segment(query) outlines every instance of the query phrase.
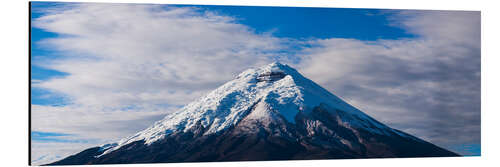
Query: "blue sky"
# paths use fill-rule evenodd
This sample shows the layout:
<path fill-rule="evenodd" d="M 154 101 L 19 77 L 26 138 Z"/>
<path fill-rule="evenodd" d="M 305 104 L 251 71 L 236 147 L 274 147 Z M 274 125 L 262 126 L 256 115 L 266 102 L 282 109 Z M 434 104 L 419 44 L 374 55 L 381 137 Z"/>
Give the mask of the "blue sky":
<path fill-rule="evenodd" d="M 390 16 L 388 9 L 384 11 L 373 9 L 366 9 L 362 10 L 358 9 L 338 8 L 301 8 L 279 7 L 250 7 L 228 6 L 195 6 L 204 10 L 213 11 L 222 15 L 228 15 L 237 18 L 237 22 L 248 26 L 254 29 L 258 33 L 263 33 L 273 31 L 273 36 L 299 39 L 306 38 L 353 38 L 363 40 L 392 39 L 405 38 L 415 36 L 412 34 L 408 34 L 405 30 L 398 27 L 390 26 L 387 16 Z"/>
<path fill-rule="evenodd" d="M 37 163 L 59 158 L 79 150 L 125 137 L 145 128 L 150 124 L 207 92 L 230 80 L 235 75 L 247 68 L 279 61 L 290 64 L 306 76 L 383 123 L 464 155 L 480 155 L 480 17 L 479 12 L 311 8 L 214 6 L 168 5 L 87 4 L 32 2 L 32 49 L 31 53 L 32 83 L 33 159 L 41 159 Z M 96 124 L 102 125 L 99 130 L 94 129 Z"/>

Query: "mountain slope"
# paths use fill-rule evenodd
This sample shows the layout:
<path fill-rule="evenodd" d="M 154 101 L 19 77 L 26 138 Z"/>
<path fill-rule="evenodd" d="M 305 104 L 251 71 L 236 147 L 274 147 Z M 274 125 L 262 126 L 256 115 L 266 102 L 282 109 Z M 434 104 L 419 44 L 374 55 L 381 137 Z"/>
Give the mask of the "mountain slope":
<path fill-rule="evenodd" d="M 261 160 L 310 159 L 339 158 L 402 157 L 457 156 L 458 155 L 400 131 L 391 128 L 377 121 L 340 99 L 287 65 L 273 63 L 263 67 L 246 70 L 231 81 L 189 104 L 143 131 L 114 143 L 88 149 L 82 152 L 52 164 L 92 164 L 125 163 L 171 162 Z"/>

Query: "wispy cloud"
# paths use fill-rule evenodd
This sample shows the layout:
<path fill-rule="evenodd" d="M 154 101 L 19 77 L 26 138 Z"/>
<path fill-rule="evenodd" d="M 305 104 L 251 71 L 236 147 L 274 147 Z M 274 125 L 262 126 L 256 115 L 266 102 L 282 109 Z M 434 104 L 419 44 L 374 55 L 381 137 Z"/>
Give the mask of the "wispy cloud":
<path fill-rule="evenodd" d="M 401 11 L 393 14 L 390 18 L 395 26 L 400 26 L 417 35 L 417 38 L 394 40 L 362 41 L 354 39 L 340 39 L 336 38 L 311 41 L 313 47 L 303 51 L 302 61 L 297 65 L 304 74 L 370 115 L 390 125 L 442 146 L 447 146 L 465 143 L 480 143 L 480 12 L 446 11 Z"/>
<path fill-rule="evenodd" d="M 41 165 L 56 161 L 66 157 L 77 153 L 83 150 L 89 148 L 97 146 L 95 143 L 76 143 L 78 144 L 67 142 L 44 142 L 32 141 L 31 147 L 32 153 L 31 151 L 32 163 L 34 165 Z"/>
<path fill-rule="evenodd" d="M 100 107 L 96 108 L 89 106 L 77 106 L 73 105 L 59 106 L 52 106 L 32 105 L 31 109 L 32 135 L 32 158 L 37 159 L 42 156 L 46 157 L 37 161 L 33 161 L 34 164 L 42 164 L 59 159 L 87 148 L 114 141 L 139 131 L 147 127 L 156 121 L 163 118 L 167 113 L 174 109 L 166 108 L 158 108 L 153 110 L 145 111 L 129 109 L 115 110 L 106 110 Z"/>
<path fill-rule="evenodd" d="M 79 104 L 104 106 L 143 105 L 169 104 L 180 105 L 190 101 L 196 97 L 233 77 L 236 73 L 252 65 L 268 63 L 275 52 L 282 49 L 281 40 L 268 35 L 255 34 L 246 26 L 234 23 L 230 17 L 216 15 L 209 12 L 200 13 L 194 8 L 172 8 L 154 5 L 93 4 L 74 5 L 69 9 L 41 17 L 35 20 L 34 25 L 44 30 L 64 35 L 63 37 L 45 39 L 38 44 L 58 50 L 64 58 L 44 63 L 43 67 L 71 74 L 66 77 L 53 79 L 32 85 L 34 86 L 56 91 L 73 97 L 72 102 Z"/>

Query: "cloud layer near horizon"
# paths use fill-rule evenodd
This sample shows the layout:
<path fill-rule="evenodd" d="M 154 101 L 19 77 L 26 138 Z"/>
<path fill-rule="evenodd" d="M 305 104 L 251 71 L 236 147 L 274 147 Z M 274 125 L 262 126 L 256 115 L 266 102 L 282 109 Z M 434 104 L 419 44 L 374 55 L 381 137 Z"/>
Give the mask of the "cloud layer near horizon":
<path fill-rule="evenodd" d="M 449 144 L 480 143 L 480 16 L 478 12 L 408 11 L 394 12 L 389 18 L 392 24 L 419 36 L 411 39 L 367 41 L 337 38 L 302 41 L 273 37 L 271 33 L 257 34 L 249 27 L 238 23 L 231 17 L 187 7 L 177 8 L 158 5 L 96 4 L 74 4 L 44 11 L 43 16 L 34 20 L 34 26 L 43 30 L 59 34 L 58 38 L 47 38 L 36 44 L 53 50 L 58 59 L 36 59 L 35 65 L 69 74 L 68 75 L 35 82 L 31 86 L 64 96 L 69 103 L 65 106 L 50 106 L 32 105 L 33 130 L 40 131 L 73 134 L 59 138 L 94 141 L 98 144 L 129 135 L 144 128 L 168 113 L 230 80 L 238 73 L 249 67 L 262 65 L 278 60 L 290 63 L 305 75 L 368 114 L 387 124 L 442 146 Z M 32 149 L 40 157 L 58 149 L 39 142 L 40 146 Z M 305 43 L 311 46 L 295 53 L 281 52 Z M 61 155 L 80 150 L 79 146 L 73 150 L 56 153 Z"/>
<path fill-rule="evenodd" d="M 464 143 L 480 143 L 480 17 L 478 12 L 456 12 L 436 11 L 408 12 L 399 13 L 393 18 L 399 25 L 418 35 L 416 39 L 361 41 L 353 39 L 329 39 L 310 41 L 315 47 L 304 50 L 302 60 L 297 66 L 306 76 L 319 83 L 335 94 L 342 97 L 361 110 L 392 127 L 397 128 L 442 146 L 449 146 Z"/>

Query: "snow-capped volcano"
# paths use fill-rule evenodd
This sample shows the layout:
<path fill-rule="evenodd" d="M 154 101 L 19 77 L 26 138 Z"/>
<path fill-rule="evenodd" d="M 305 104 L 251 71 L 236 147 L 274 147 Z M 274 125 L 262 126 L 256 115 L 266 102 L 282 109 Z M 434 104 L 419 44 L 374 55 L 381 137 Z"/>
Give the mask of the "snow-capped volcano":
<path fill-rule="evenodd" d="M 162 120 L 157 122 L 151 127 L 132 136 L 119 141 L 116 146 L 103 153 L 105 154 L 122 146 L 138 140 L 145 140 L 146 145 L 163 138 L 166 135 L 180 131 L 185 132 L 196 126 L 198 122 L 207 129 L 203 134 L 213 134 L 235 125 L 244 118 L 251 119 L 260 119 L 263 121 L 273 121 L 278 117 L 282 117 L 288 122 L 294 124 L 296 115 L 300 112 L 311 112 L 313 108 L 323 103 L 334 109 L 345 111 L 350 114 L 355 115 L 364 120 L 362 121 L 350 121 L 351 126 L 362 127 L 371 130 L 376 133 L 382 133 L 392 130 L 372 119 L 355 108 L 351 106 L 313 82 L 305 78 L 294 69 L 286 65 L 278 63 L 273 63 L 266 66 L 259 68 L 247 70 L 237 76 L 234 80 L 230 81 L 201 98 L 198 99 L 176 112 L 167 116 Z M 256 106 L 256 112 L 249 113 L 252 106 Z M 253 133 L 250 129 L 248 133 Z"/>
<path fill-rule="evenodd" d="M 205 161 L 250 160 L 341 158 L 400 157 L 453 156 L 458 155 L 448 151 L 400 131 L 391 128 L 377 121 L 340 99 L 312 81 L 302 76 L 299 72 L 287 65 L 277 63 L 273 63 L 263 67 L 246 70 L 230 81 L 204 96 L 190 103 L 176 112 L 168 115 L 145 130 L 117 142 L 89 149 L 53 164 L 89 164 L 112 163 L 169 162 Z"/>

